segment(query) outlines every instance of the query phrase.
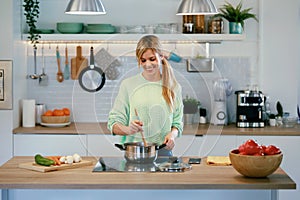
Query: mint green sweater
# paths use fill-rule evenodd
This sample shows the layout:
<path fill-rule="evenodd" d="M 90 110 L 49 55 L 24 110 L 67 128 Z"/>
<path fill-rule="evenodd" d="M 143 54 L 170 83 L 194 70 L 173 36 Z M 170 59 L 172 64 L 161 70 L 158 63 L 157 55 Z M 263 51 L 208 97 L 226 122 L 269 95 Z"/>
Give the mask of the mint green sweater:
<path fill-rule="evenodd" d="M 175 92 L 175 107 L 172 113 L 162 94 L 162 81 L 154 82 L 147 81 L 140 72 L 140 74 L 134 76 L 123 80 L 120 86 L 119 92 L 116 98 L 112 109 L 109 114 L 108 121 L 108 128 L 111 132 L 114 124 L 119 123 L 128 126 L 132 120 L 136 119 L 135 112 L 135 108 L 137 111 L 140 119 L 143 123 L 144 134 L 146 141 L 158 144 L 162 144 L 166 135 L 171 131 L 171 127 L 176 127 L 179 133 L 178 136 L 182 134 L 183 126 L 182 118 L 183 116 L 183 107 L 181 90 L 180 86 L 176 87 Z M 142 142 L 141 134 L 137 133 L 129 136 L 121 136 L 121 143 L 136 142 Z"/>

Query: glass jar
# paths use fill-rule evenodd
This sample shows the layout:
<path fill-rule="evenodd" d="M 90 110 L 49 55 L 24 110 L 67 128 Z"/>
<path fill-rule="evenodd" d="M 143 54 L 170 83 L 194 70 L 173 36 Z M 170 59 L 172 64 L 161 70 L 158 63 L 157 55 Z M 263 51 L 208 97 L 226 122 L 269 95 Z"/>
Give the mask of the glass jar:
<path fill-rule="evenodd" d="M 217 34 L 221 34 L 223 32 L 223 28 L 224 26 L 222 18 L 213 18 L 209 20 L 208 25 L 208 33 Z"/>
<path fill-rule="evenodd" d="M 193 15 L 183 15 L 183 23 L 182 32 L 185 33 L 192 33 L 194 32 L 194 28 Z"/>

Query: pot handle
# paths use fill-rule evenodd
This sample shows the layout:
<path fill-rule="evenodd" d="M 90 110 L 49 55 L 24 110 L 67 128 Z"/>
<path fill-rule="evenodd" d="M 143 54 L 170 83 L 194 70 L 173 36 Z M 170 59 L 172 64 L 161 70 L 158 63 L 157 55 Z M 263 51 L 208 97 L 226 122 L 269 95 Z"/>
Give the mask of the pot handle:
<path fill-rule="evenodd" d="M 165 143 L 159 146 L 156 146 L 156 150 L 162 149 L 163 148 L 167 146 Z"/>
<path fill-rule="evenodd" d="M 122 144 L 115 144 L 115 146 L 121 150 L 126 150 L 126 147 Z"/>

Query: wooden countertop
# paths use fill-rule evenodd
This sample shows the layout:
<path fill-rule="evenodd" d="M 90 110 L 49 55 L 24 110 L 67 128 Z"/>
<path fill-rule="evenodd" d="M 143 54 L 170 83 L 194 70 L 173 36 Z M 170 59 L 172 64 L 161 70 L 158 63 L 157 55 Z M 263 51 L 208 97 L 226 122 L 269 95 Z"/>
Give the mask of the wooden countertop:
<path fill-rule="evenodd" d="M 232 166 L 210 166 L 206 165 L 204 160 L 200 165 L 193 165 L 191 170 L 183 172 L 159 172 L 155 173 L 151 172 L 91 172 L 98 159 L 94 157 L 85 157 L 84 160 L 93 160 L 93 165 L 74 169 L 70 169 L 43 173 L 19 168 L 17 167 L 21 163 L 33 161 L 33 157 L 14 157 L 0 167 L 0 188 L 5 189 L 296 189 L 296 183 L 280 168 L 271 175 L 266 178 L 247 178 L 238 174 Z"/>
<path fill-rule="evenodd" d="M 212 134 L 233 135 L 257 135 L 288 136 L 300 136 L 300 123 L 293 128 L 273 127 L 268 126 L 263 128 L 237 128 L 234 123 L 226 126 L 218 126 L 207 124 L 204 125 L 200 124 L 193 124 L 191 125 L 185 125 L 184 128 L 183 135 L 201 135 Z M 14 129 L 12 134 L 111 134 L 107 128 L 107 123 L 103 122 L 104 123 L 79 123 L 71 123 L 69 126 L 56 128 L 50 127 L 37 126 L 32 128 L 28 128 L 20 127 Z"/>

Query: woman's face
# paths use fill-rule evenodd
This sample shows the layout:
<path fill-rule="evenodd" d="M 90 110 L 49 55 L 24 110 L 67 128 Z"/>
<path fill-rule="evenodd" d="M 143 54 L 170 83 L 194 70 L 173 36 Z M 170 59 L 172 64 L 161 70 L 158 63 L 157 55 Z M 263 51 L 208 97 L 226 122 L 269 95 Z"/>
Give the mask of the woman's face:
<path fill-rule="evenodd" d="M 144 54 L 141 56 L 140 61 L 139 60 L 141 66 L 142 66 L 144 70 L 143 75 L 149 78 L 152 77 L 152 78 L 156 77 L 160 77 L 160 70 L 159 66 L 161 65 L 161 59 L 159 55 L 152 50 L 151 49 L 147 49 Z"/>

